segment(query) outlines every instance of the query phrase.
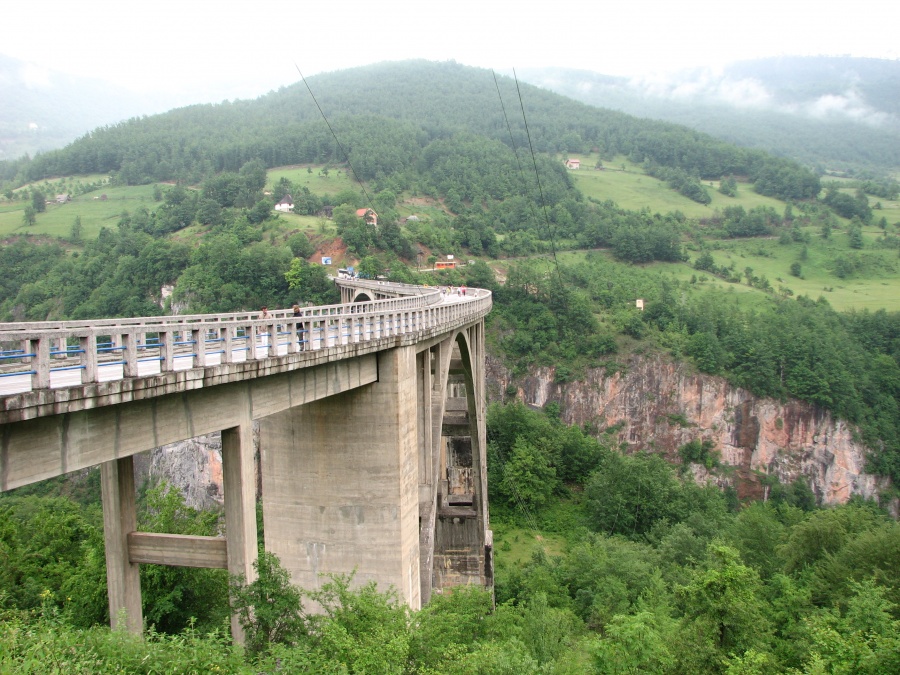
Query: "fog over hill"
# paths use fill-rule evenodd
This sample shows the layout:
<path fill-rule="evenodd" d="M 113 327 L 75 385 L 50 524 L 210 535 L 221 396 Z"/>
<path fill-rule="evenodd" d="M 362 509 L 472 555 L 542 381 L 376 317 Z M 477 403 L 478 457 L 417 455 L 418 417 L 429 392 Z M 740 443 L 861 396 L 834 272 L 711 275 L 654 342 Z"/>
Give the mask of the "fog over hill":
<path fill-rule="evenodd" d="M 900 166 L 900 61 L 843 57 L 783 57 L 735 63 L 719 71 L 696 69 L 662 77 L 620 78 L 587 71 L 553 68 L 520 71 L 521 79 L 593 105 L 619 110 L 633 115 L 680 123 L 744 146 L 760 148 L 808 163 L 822 170 L 891 169 Z"/>
<path fill-rule="evenodd" d="M 141 94 L 99 79 L 84 78 L 50 70 L 0 54 L 0 156 L 0 160 L 13 159 L 23 156 L 60 148 L 95 128 L 115 123 L 134 117 L 159 113 L 184 105 L 222 99 L 210 97 L 210 93 Z"/>
<path fill-rule="evenodd" d="M 591 105 L 622 111 L 628 114 L 682 124 L 740 145 L 762 149 L 803 162 L 821 171 L 887 171 L 900 167 L 900 61 L 845 57 L 784 57 L 735 63 L 719 71 L 702 68 L 659 77 L 621 78 L 588 71 L 557 68 L 519 70 L 520 79 Z M 0 161 L 60 148 L 93 129 L 133 117 L 158 113 L 177 107 L 220 100 L 216 93 L 199 88 L 190 93 L 142 95 L 100 80 L 84 79 L 39 68 L 0 54 Z"/>

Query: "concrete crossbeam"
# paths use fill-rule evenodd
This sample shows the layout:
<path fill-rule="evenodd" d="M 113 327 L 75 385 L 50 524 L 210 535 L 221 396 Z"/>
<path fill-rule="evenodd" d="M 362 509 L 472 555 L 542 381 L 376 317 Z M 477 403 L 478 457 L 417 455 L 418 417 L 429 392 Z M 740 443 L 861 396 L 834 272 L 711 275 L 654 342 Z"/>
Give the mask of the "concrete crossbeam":
<path fill-rule="evenodd" d="M 131 563 L 143 563 L 204 568 L 227 568 L 226 537 L 220 537 L 139 532 L 130 532 L 127 537 L 129 559 Z"/>

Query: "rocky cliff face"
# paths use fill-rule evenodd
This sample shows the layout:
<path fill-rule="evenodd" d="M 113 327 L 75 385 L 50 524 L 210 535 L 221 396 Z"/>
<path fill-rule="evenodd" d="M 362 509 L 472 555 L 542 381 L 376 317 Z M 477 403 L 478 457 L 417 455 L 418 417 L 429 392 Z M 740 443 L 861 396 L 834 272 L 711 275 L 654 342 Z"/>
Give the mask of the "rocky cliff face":
<path fill-rule="evenodd" d="M 729 385 L 723 378 L 699 374 L 686 365 L 658 357 L 631 357 L 621 371 L 607 375 L 605 370 L 591 370 L 583 382 L 555 384 L 553 369 L 543 369 L 515 381 L 497 360 L 488 358 L 488 389 L 496 399 L 501 392 L 512 393 L 528 405 L 541 407 L 550 402 L 559 402 L 565 423 L 587 425 L 597 430 L 615 429 L 614 438 L 630 451 L 644 450 L 661 453 L 674 462 L 680 462 L 678 448 L 694 439 L 711 440 L 720 454 L 721 465 L 735 468 L 712 475 L 701 465 L 691 466 L 698 480 L 713 480 L 720 485 L 733 484 L 741 498 L 765 498 L 762 476 L 774 475 L 784 484 L 799 478 L 807 480 L 822 504 L 845 503 L 853 494 L 874 499 L 888 481 L 864 472 L 865 448 L 855 438 L 854 429 L 818 407 L 796 401 L 786 402 L 757 398 L 745 390 Z"/>
<path fill-rule="evenodd" d="M 607 441 L 612 438 L 630 451 L 644 450 L 661 453 L 674 463 L 681 462 L 677 449 L 695 439 L 712 441 L 725 470 L 709 471 L 699 464 L 691 467 L 696 480 L 734 486 L 741 498 L 762 499 L 766 496 L 763 477 L 775 475 L 784 484 L 800 478 L 808 482 L 821 504 L 842 504 L 855 495 L 874 499 L 889 481 L 864 472 L 866 450 L 855 438 L 854 429 L 818 407 L 796 401 L 783 402 L 758 398 L 720 378 L 696 373 L 688 365 L 657 357 L 632 357 L 614 375 L 600 369 L 589 371 L 584 381 L 562 384 L 554 382 L 554 369 L 541 369 L 523 378 L 514 378 L 496 359 L 487 358 L 488 398 L 499 401 L 513 393 L 526 404 L 537 407 L 558 401 L 565 423 L 590 426 Z M 139 460 L 138 467 L 144 476 L 163 479 L 181 487 L 190 506 L 209 507 L 222 503 L 221 439 L 216 434 L 158 448 Z M 891 507 L 896 516 L 899 507 L 896 499 Z M 615 429 L 611 436 L 602 430 Z"/>
<path fill-rule="evenodd" d="M 221 435 L 217 433 L 207 436 L 202 436 L 155 449 L 135 457 L 136 480 L 140 484 L 148 480 L 155 482 L 163 481 L 176 486 L 182 491 L 187 505 L 199 509 L 219 508 L 223 503 L 223 488 Z"/>

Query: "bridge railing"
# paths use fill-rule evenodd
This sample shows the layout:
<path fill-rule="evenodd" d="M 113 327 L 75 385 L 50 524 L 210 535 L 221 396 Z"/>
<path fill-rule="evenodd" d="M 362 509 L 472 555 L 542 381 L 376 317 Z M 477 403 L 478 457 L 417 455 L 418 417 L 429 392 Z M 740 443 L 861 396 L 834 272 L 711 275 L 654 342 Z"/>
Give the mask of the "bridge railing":
<path fill-rule="evenodd" d="M 445 304 L 438 289 L 415 286 L 353 281 L 356 287 L 376 286 L 383 292 L 405 293 L 400 297 L 357 303 L 302 308 L 297 316 L 290 310 L 276 310 L 263 317 L 259 311 L 212 315 L 187 315 L 77 321 L 0 324 L 0 397 L 37 389 L 57 388 L 265 358 L 390 337 L 480 318 L 491 310 L 491 293 L 472 288 L 466 298 Z"/>

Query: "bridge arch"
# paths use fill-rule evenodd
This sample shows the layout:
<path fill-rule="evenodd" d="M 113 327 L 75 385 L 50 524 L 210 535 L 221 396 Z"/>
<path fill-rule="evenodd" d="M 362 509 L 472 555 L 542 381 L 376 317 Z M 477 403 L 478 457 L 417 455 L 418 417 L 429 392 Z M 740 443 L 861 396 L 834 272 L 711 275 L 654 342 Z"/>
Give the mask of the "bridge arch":
<path fill-rule="evenodd" d="M 493 587 L 493 554 L 487 506 L 486 427 L 485 420 L 483 326 L 474 325 L 455 332 L 440 343 L 429 348 L 427 358 L 437 385 L 432 391 L 432 408 L 435 413 L 432 426 L 431 458 L 423 457 L 424 470 L 419 473 L 431 489 L 427 501 L 421 504 L 422 596 L 426 603 L 432 594 L 456 585 L 475 584 Z"/>

